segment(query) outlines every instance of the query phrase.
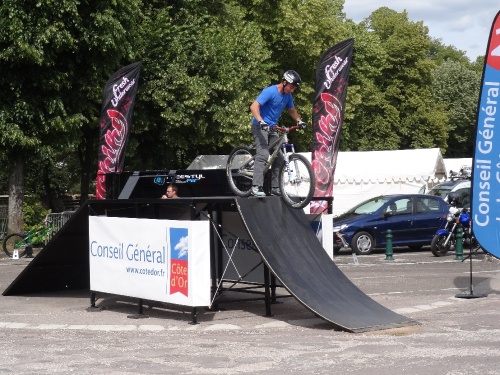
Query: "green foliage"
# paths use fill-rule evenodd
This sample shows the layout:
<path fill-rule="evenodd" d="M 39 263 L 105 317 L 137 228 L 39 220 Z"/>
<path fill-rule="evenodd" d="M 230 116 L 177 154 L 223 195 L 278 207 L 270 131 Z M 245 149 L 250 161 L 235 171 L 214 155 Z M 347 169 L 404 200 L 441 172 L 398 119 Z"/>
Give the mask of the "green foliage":
<path fill-rule="evenodd" d="M 286 70 L 291 69 L 296 70 L 301 76 L 303 82 L 294 99 L 297 110 L 305 122 L 311 123 L 312 117 L 312 104 L 314 97 L 315 78 L 316 66 L 321 55 L 330 47 L 348 37 L 343 31 L 342 20 L 339 16 L 343 6 L 343 0 L 310 0 L 306 1 L 298 0 L 272 1 L 252 0 L 254 1 L 241 1 L 245 6 L 251 18 L 260 28 L 261 34 L 270 50 L 270 60 L 274 65 L 271 71 L 267 72 L 268 79 L 272 79 L 274 83 L 278 81 Z M 304 133 L 300 132 L 291 134 L 290 138 L 297 146 L 298 150 L 309 150 L 311 141 L 310 126 Z M 285 113 L 280 121 L 284 125 L 290 125 L 290 117 Z M 258 94 L 259 90 L 254 90 L 252 101 Z"/>
<path fill-rule="evenodd" d="M 469 60 L 464 51 L 458 50 L 453 46 L 444 45 L 440 39 L 431 38 L 431 44 L 429 49 L 427 55 L 431 60 L 435 61 L 437 65 L 441 65 L 444 62 L 448 60 L 459 62 L 464 65 L 471 64 Z"/>
<path fill-rule="evenodd" d="M 286 69 L 298 70 L 303 79 L 303 85 L 295 95 L 295 104 L 304 121 L 311 123 L 316 66 L 322 53 L 331 46 L 348 38 L 355 40 L 341 144 L 341 150 L 374 150 L 439 147 L 447 157 L 466 157 L 471 155 L 477 97 L 484 58 L 471 63 L 464 52 L 430 37 L 423 22 L 410 22 L 406 12 L 399 13 L 386 7 L 375 10 L 364 22 L 356 24 L 342 13 L 344 0 L 198 0 L 167 2 L 159 0 L 114 0 L 106 2 L 95 0 L 37 0 L 3 0 L 0 5 L 0 146 L 3 151 L 0 155 L 0 191 L 7 194 L 9 170 L 18 154 L 28 161 L 25 192 L 42 198 L 47 208 L 55 197 L 68 190 L 77 193 L 80 178 L 82 195 L 91 187 L 96 171 L 98 128 L 103 88 L 110 75 L 121 67 L 135 61 L 143 61 L 130 141 L 125 162 L 127 170 L 168 169 L 184 168 L 199 154 L 227 154 L 236 144 L 251 144 L 248 107 L 263 87 L 278 81 Z M 306 131 L 290 135 L 300 152 L 310 149 L 310 126 Z M 290 124 L 289 115 L 283 114 L 282 124 Z"/>
<path fill-rule="evenodd" d="M 473 67 L 469 68 L 470 64 L 464 64 L 459 61 L 447 60 L 434 70 L 433 74 L 434 78 L 432 87 L 433 95 L 443 106 L 446 109 L 449 120 L 448 135 L 448 147 L 445 153 L 445 157 L 472 157 L 474 146 L 475 126 L 478 97 L 481 77 Z"/>
<path fill-rule="evenodd" d="M 94 143 L 98 133 L 98 120 L 101 103 L 102 88 L 111 73 L 133 58 L 138 26 L 142 16 L 141 9 L 142 2 L 138 0 L 90 1 L 64 0 L 56 2 L 51 0 L 27 1 L 7 0 L 0 3 L 0 100 L 0 144 L 5 151 L 10 165 L 13 166 L 16 155 L 23 154 L 26 160 L 37 160 L 45 167 L 51 168 L 64 160 L 51 160 L 52 155 L 58 154 L 50 150 L 57 150 L 63 158 L 70 153 L 77 157 L 76 152 L 93 146 L 93 153 L 97 154 Z M 79 152 L 83 175 L 88 172 L 88 153 Z M 51 196 L 52 191 L 45 191 L 45 195 Z M 42 173 L 39 168 L 34 173 Z M 34 186 L 32 190 L 37 190 L 39 186 Z M 41 179 L 31 178 L 34 182 Z M 47 189 L 50 183 L 44 185 Z"/>
<path fill-rule="evenodd" d="M 50 210 L 45 209 L 41 204 L 37 196 L 26 195 L 24 201 L 23 207 L 24 227 L 24 231 L 38 230 L 44 227 L 44 220 L 46 216 L 50 213 Z"/>
<path fill-rule="evenodd" d="M 399 13 L 384 7 L 374 11 L 361 25 L 354 25 L 348 21 L 348 25 L 356 39 L 353 64 L 348 92 L 348 102 L 341 148 L 345 150 L 377 150 L 440 147 L 444 150 L 446 146 L 449 117 L 445 113 L 443 105 L 435 102 L 431 90 L 433 78 L 432 72 L 436 65 L 428 56 L 431 43 L 427 28 L 420 22 L 409 22 L 406 12 Z M 350 95 L 354 90 L 354 97 Z"/>
<path fill-rule="evenodd" d="M 9 153 L 22 151 L 26 153 L 37 149 L 51 140 L 55 131 L 63 131 L 62 119 L 67 117 L 60 91 L 67 87 L 68 73 L 58 68 L 57 55 L 62 52 L 71 53 L 75 40 L 66 27 L 65 20 L 74 17 L 76 8 L 73 1 L 62 1 L 56 13 L 53 9 L 54 5 L 49 1 L 40 1 L 35 5 L 28 2 L 6 0 L 0 6 L 0 68 L 2 72 L 0 79 L 0 113 L 0 142 Z"/>
<path fill-rule="evenodd" d="M 397 149 L 400 141 L 396 129 L 398 121 L 399 112 L 390 102 L 379 85 L 382 73 L 388 57 L 378 36 L 373 32 L 368 30 L 364 24 L 357 25 L 347 19 L 346 23 L 350 33 L 355 39 L 353 62 L 350 75 L 346 107 L 344 128 L 341 137 L 341 150 L 372 150 Z"/>
<path fill-rule="evenodd" d="M 223 150 L 228 153 L 234 145 L 250 141 L 249 127 L 250 117 L 246 111 L 258 88 L 264 86 L 269 77 L 262 62 L 269 58 L 269 54 L 255 24 L 244 20 L 244 13 L 237 7 L 218 1 L 191 1 L 178 8 L 147 9 L 148 19 L 143 25 L 144 35 L 141 56 L 144 65 L 136 113 L 141 113 L 136 118 L 132 143 L 138 159 L 125 161 L 136 168 L 178 168 L 187 166 L 198 154 L 213 154 Z"/>

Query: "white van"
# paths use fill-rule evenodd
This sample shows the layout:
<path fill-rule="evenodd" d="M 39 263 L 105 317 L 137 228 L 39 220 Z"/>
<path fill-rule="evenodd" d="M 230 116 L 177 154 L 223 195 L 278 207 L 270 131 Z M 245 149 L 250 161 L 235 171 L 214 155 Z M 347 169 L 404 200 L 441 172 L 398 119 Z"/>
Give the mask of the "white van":
<path fill-rule="evenodd" d="M 437 184 L 429 190 L 427 194 L 441 196 L 444 200 L 448 202 L 448 195 L 453 192 L 457 194 L 459 198 L 457 204 L 458 207 L 463 208 L 470 208 L 471 198 L 471 183 L 470 179 L 459 179 L 455 180 L 447 181 Z"/>
<path fill-rule="evenodd" d="M 449 171 L 449 180 L 436 185 L 429 190 L 427 194 L 441 196 L 447 203 L 449 194 L 453 192 L 458 196 L 457 207 L 470 209 L 471 199 L 471 183 L 472 165 L 462 165 L 458 173 L 452 170 Z"/>

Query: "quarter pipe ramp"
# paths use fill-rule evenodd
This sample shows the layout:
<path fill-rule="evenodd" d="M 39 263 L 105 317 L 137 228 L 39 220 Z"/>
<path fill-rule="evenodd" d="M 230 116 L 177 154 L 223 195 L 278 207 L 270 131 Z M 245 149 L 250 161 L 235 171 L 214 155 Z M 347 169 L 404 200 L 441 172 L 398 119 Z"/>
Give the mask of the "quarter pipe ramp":
<path fill-rule="evenodd" d="M 310 225 L 303 211 L 291 208 L 285 204 L 280 197 L 267 197 L 263 199 L 255 198 L 236 198 L 237 206 L 246 227 L 264 261 L 271 271 L 282 284 L 298 301 L 315 314 L 340 329 L 352 332 L 361 332 L 419 324 L 386 308 L 370 298 L 352 283 L 340 270 L 325 252 Z"/>

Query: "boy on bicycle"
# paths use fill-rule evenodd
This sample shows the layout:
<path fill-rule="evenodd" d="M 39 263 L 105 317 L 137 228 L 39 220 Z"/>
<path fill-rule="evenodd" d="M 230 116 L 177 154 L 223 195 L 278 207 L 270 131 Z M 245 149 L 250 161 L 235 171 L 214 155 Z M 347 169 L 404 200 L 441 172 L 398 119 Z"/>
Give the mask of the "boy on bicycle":
<path fill-rule="evenodd" d="M 301 83 L 301 79 L 298 73 L 293 70 L 287 70 L 284 74 L 281 82 L 263 89 L 257 98 L 250 106 L 250 110 L 253 116 L 251 130 L 256 146 L 256 153 L 252 185 L 252 195 L 259 197 L 266 196 L 263 187 L 264 178 L 263 171 L 270 154 L 269 146 L 278 136 L 271 127 L 276 125 L 285 107 L 293 119 L 304 129 L 306 125 L 301 119 L 294 105 L 292 94 Z M 281 195 L 279 187 L 279 169 L 283 160 L 282 155 L 278 155 L 272 166 L 271 190 L 271 194 L 276 195 Z"/>

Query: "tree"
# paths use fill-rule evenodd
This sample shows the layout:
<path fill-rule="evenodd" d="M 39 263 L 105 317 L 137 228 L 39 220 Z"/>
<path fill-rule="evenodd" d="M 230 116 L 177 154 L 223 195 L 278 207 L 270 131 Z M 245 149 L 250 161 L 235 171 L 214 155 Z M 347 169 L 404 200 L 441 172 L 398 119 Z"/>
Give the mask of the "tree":
<path fill-rule="evenodd" d="M 96 88 L 101 86 L 113 69 L 117 68 L 124 59 L 132 57 L 131 44 L 127 41 L 134 32 L 133 23 L 140 14 L 140 0 L 117 0 L 112 2 L 64 0 L 59 1 L 41 0 L 35 3 L 12 0 L 4 0 L 0 5 L 0 95 L 0 143 L 5 150 L 10 167 L 9 178 L 9 231 L 22 230 L 22 214 L 24 166 L 27 160 L 45 155 L 50 147 L 59 148 L 74 145 L 79 129 L 95 121 L 96 105 L 98 96 Z"/>
<path fill-rule="evenodd" d="M 244 12 L 236 5 L 220 1 L 194 0 L 166 7 L 151 6 L 146 9 L 147 21 L 143 24 L 142 43 L 140 47 L 143 69 L 137 104 L 135 108 L 134 132 L 131 142 L 131 152 L 138 158 L 126 160 L 127 165 L 142 169 L 172 169 L 185 167 L 199 154 L 227 153 L 236 145 L 250 142 L 248 107 L 257 88 L 263 86 L 268 78 L 266 61 L 270 56 L 255 24 L 244 19 Z"/>
<path fill-rule="evenodd" d="M 363 23 L 366 29 L 380 40 L 376 45 L 381 47 L 383 54 L 376 61 L 381 73 L 372 75 L 370 90 L 371 110 L 359 115 L 364 121 L 356 139 L 358 145 L 357 149 L 401 149 L 425 147 L 437 147 L 446 148 L 447 130 L 447 118 L 442 105 L 433 101 L 431 92 L 432 70 L 436 65 L 425 55 L 431 45 L 427 28 L 420 22 L 409 22 L 406 12 L 399 13 L 384 7 L 373 12 Z M 350 123 L 349 128 L 351 138 L 354 128 Z M 358 64 L 355 56 L 354 63 Z"/>
<path fill-rule="evenodd" d="M 344 31 L 342 15 L 343 0 L 283 0 L 279 1 L 257 0 L 238 1 L 246 7 L 248 18 L 259 25 L 261 34 L 271 52 L 270 60 L 274 65 L 268 73 L 269 83 L 276 83 L 281 79 L 285 71 L 291 69 L 295 70 L 301 75 L 302 81 L 301 88 L 294 95 L 294 101 L 298 111 L 304 121 L 310 124 L 312 120 L 312 103 L 314 98 L 315 78 L 316 67 L 322 54 L 333 45 L 349 37 Z M 311 127 L 308 127 L 304 135 L 299 132 L 290 135 L 291 140 L 296 144 L 298 150 L 309 150 L 311 146 Z M 285 113 L 281 118 L 282 125 L 290 125 L 290 117 Z M 259 92 L 255 91 L 253 100 Z"/>
<path fill-rule="evenodd" d="M 367 29 L 363 23 L 357 25 L 347 19 L 346 25 L 350 35 L 355 39 L 353 58 L 350 74 L 344 124 L 340 144 L 341 150 L 371 150 L 398 149 L 400 138 L 396 130 L 399 119 L 399 112 L 386 96 L 379 84 L 381 73 L 386 65 L 387 55 L 377 34 Z"/>
<path fill-rule="evenodd" d="M 120 67 L 139 60 L 143 62 L 125 168 L 137 170 L 185 168 L 198 154 L 227 154 L 234 145 L 251 143 L 249 105 L 263 87 L 278 81 L 286 69 L 298 70 L 304 80 L 295 96 L 295 103 L 304 120 L 310 124 L 316 66 L 322 53 L 331 46 L 348 38 L 356 38 L 345 112 L 345 123 L 340 145 L 342 150 L 373 150 L 427 147 L 439 147 L 450 156 L 452 148 L 467 153 L 461 146 L 471 140 L 470 124 L 475 115 L 474 105 L 452 91 L 460 88 L 473 98 L 485 58 L 470 63 L 463 52 L 429 37 L 423 22 L 410 22 L 406 14 L 381 7 L 358 25 L 344 17 L 342 0 L 198 0 L 167 2 L 160 0 L 115 0 L 108 2 L 93 0 L 40 0 L 35 3 L 16 0 L 4 0 L 0 5 L 0 146 L 6 151 L 0 155 L 4 182 L 0 186 L 10 194 L 10 228 L 20 228 L 23 191 L 50 198 L 76 184 L 75 171 L 80 179 L 80 191 L 84 200 L 88 194 L 97 166 L 98 128 L 102 90 L 110 75 Z M 305 132 L 290 135 L 298 150 L 310 149 L 309 127 Z M 466 88 L 452 79 L 465 76 Z M 282 123 L 290 124 L 285 113 Z"/>
<path fill-rule="evenodd" d="M 24 3 L 8 0 L 0 3 L 0 68 L 2 72 L 0 79 L 0 114 L 0 142 L 5 148 L 10 167 L 9 176 L 9 230 L 22 230 L 23 174 L 26 158 L 35 154 L 46 141 L 50 141 L 50 130 L 57 127 L 63 132 L 61 119 L 64 114 L 64 107 L 58 91 L 64 84 L 66 76 L 55 68 L 57 62 L 54 58 L 58 51 L 66 49 L 72 44 L 73 38 L 64 29 L 63 17 L 71 15 L 75 10 L 69 2 L 62 4 L 60 13 L 50 15 L 46 6 L 26 7 Z"/>
<path fill-rule="evenodd" d="M 449 128 L 448 148 L 445 153 L 445 157 L 472 157 L 474 146 L 475 130 L 475 125 L 480 85 L 480 76 L 476 70 L 469 68 L 461 62 L 451 60 L 447 60 L 433 71 L 434 76 L 432 89 L 433 95 L 439 102 L 443 104 L 450 115 Z"/>
<path fill-rule="evenodd" d="M 430 47 L 426 55 L 438 65 L 440 65 L 444 62 L 448 60 L 456 61 L 460 63 L 466 65 L 471 63 L 469 59 L 464 51 L 458 50 L 453 46 L 443 44 L 441 39 L 430 38 L 431 42 Z"/>

